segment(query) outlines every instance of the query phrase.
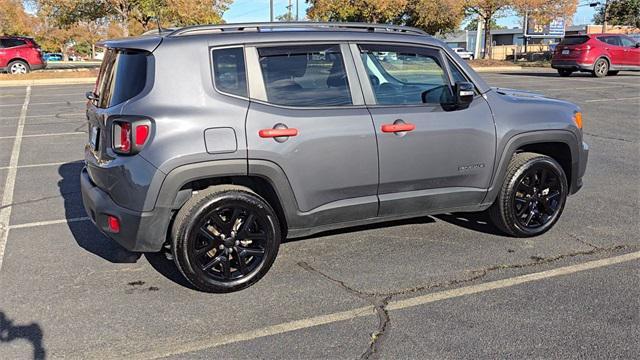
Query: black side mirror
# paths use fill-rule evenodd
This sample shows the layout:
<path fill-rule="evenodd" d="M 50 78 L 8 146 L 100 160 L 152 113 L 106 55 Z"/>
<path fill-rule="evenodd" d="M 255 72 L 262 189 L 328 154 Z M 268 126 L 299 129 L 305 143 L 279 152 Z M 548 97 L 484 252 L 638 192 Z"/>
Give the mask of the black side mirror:
<path fill-rule="evenodd" d="M 464 109 L 468 108 L 472 101 L 475 95 L 475 88 L 473 84 L 468 82 L 457 82 L 454 86 L 455 105 L 456 105 L 458 109 Z"/>
<path fill-rule="evenodd" d="M 640 42 L 639 42 L 635 44 L 635 48 L 640 48 Z"/>
<path fill-rule="evenodd" d="M 85 97 L 89 100 L 92 101 L 98 100 L 98 98 L 96 94 L 93 91 L 89 91 L 85 93 Z"/>

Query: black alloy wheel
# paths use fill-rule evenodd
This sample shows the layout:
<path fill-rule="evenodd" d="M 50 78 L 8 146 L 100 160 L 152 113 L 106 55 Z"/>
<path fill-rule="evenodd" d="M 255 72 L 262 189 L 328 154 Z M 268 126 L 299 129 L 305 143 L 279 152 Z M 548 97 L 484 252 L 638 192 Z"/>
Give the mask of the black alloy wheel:
<path fill-rule="evenodd" d="M 493 204 L 488 210 L 492 222 L 501 230 L 507 234 L 518 237 L 529 237 L 539 235 L 549 230 L 558 220 L 563 210 L 568 194 L 568 185 L 565 173 L 561 165 L 551 157 L 535 153 L 516 153 L 509 163 L 503 184 Z"/>
<path fill-rule="evenodd" d="M 535 229 L 545 225 L 556 216 L 561 205 L 561 201 L 563 197 L 559 176 L 552 168 L 541 164 L 528 169 L 520 178 L 513 194 L 512 206 L 518 223 L 521 227 L 529 229 Z"/>
<path fill-rule="evenodd" d="M 240 290 L 251 285 L 264 276 L 274 262 L 279 247 L 281 234 L 278 220 L 273 210 L 266 201 L 247 188 L 230 185 L 210 187 L 201 191 L 187 202 L 178 213 L 174 222 L 172 234 L 172 248 L 176 265 L 188 281 L 200 290 L 208 292 L 228 292 Z"/>

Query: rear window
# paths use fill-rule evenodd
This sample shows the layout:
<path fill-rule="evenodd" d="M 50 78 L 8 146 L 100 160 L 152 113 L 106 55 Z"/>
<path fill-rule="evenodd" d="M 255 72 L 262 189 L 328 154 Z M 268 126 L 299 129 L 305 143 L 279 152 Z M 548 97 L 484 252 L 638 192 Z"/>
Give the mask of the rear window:
<path fill-rule="evenodd" d="M 134 97 L 140 93 L 144 88 L 146 84 L 147 70 L 147 58 L 149 53 L 141 51 L 136 51 L 108 49 L 105 54 L 100 71 L 96 88 L 96 94 L 98 97 L 98 107 L 102 108 L 106 108 L 117 105 Z"/>
<path fill-rule="evenodd" d="M 560 45 L 577 45 L 582 44 L 588 41 L 590 37 L 586 36 L 566 36 L 560 43 Z"/>

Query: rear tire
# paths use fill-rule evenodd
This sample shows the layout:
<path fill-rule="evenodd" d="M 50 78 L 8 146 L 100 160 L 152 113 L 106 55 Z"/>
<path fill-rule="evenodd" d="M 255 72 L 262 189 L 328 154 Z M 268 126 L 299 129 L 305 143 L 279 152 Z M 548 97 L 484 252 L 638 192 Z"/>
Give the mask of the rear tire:
<path fill-rule="evenodd" d="M 565 69 L 558 69 L 558 74 L 562 77 L 569 77 L 573 72 L 573 71 Z"/>
<path fill-rule="evenodd" d="M 517 237 L 530 237 L 540 235 L 552 228 L 559 218 L 563 210 L 568 192 L 567 178 L 561 166 L 553 159 L 547 156 L 535 153 L 518 153 L 513 156 L 508 166 L 504 182 L 494 203 L 489 209 L 489 214 L 492 221 L 499 229 L 509 235 Z"/>
<path fill-rule="evenodd" d="M 609 64 L 607 60 L 603 58 L 601 58 L 596 61 L 594 65 L 594 69 L 592 73 L 594 77 L 602 78 L 606 76 L 609 71 Z"/>
<path fill-rule="evenodd" d="M 271 267 L 277 255 L 281 239 L 281 232 L 277 216 L 269 204 L 249 188 L 232 185 L 221 185 L 202 190 L 185 203 L 176 216 L 171 235 L 173 258 L 179 270 L 194 287 L 205 292 L 220 293 L 236 291 L 249 287 L 263 277 Z"/>
<path fill-rule="evenodd" d="M 7 67 L 7 72 L 10 74 L 25 74 L 30 72 L 30 69 L 29 64 L 21 60 L 15 60 L 11 62 L 10 62 Z"/>

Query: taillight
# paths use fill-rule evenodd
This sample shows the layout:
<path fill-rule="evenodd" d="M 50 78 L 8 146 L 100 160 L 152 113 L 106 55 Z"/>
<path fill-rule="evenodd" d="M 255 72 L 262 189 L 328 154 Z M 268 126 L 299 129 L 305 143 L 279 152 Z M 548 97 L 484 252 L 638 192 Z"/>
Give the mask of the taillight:
<path fill-rule="evenodd" d="M 115 153 L 125 155 L 131 155 L 136 154 L 141 151 L 149 139 L 151 128 L 151 122 L 148 120 L 129 120 L 131 119 L 121 120 L 117 120 L 113 121 L 112 134 L 113 142 L 113 149 Z"/>

